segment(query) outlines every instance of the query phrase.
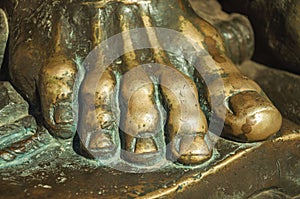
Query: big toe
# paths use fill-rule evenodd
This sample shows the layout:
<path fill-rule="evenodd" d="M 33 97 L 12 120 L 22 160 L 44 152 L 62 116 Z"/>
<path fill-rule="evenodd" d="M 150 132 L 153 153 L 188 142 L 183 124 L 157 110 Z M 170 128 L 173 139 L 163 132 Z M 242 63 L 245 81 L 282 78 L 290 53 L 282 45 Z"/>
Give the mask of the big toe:
<path fill-rule="evenodd" d="M 245 91 L 232 96 L 229 100 L 229 106 L 232 112 L 227 116 L 226 120 L 227 132 L 228 133 L 233 135 L 244 141 L 256 141 L 263 140 L 267 138 L 276 133 L 280 129 L 282 122 L 282 118 L 280 113 L 270 101 L 267 97 L 261 95 L 254 91 Z"/>

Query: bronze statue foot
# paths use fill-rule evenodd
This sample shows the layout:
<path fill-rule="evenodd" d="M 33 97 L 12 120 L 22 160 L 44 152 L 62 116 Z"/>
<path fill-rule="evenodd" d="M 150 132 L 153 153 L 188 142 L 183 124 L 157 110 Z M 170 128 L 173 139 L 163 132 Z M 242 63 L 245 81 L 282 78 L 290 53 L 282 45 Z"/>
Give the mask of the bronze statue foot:
<path fill-rule="evenodd" d="M 256 83 L 241 75 L 238 70 L 226 56 L 221 38 L 213 27 L 195 14 L 186 0 L 145 1 L 122 0 L 118 1 L 78 1 L 67 2 L 37 1 L 32 5 L 33 13 L 20 11 L 27 5 L 25 0 L 19 2 L 14 9 L 11 22 L 12 31 L 10 40 L 10 73 L 14 84 L 33 105 L 40 103 L 45 124 L 54 136 L 62 138 L 71 138 L 76 130 L 77 114 L 79 118 L 79 128 L 82 147 L 97 159 L 108 159 L 117 155 L 121 145 L 122 157 L 137 164 L 152 165 L 166 154 L 170 160 L 177 160 L 184 164 L 200 163 L 210 158 L 212 151 L 209 141 L 207 120 L 202 110 L 205 104 L 200 104 L 198 92 L 205 93 L 209 110 L 212 96 L 225 95 L 225 100 L 219 103 L 219 107 L 212 108 L 214 112 L 225 106 L 227 111 L 225 119 L 225 133 L 243 141 L 251 141 L 264 140 L 278 131 L 281 125 L 281 115 Z M 145 49 L 135 50 L 134 46 L 139 42 L 148 42 L 150 46 L 159 45 L 165 43 L 153 32 L 149 31 L 142 37 L 135 35 L 124 35 L 119 47 L 132 49 L 113 62 L 103 73 L 100 80 L 96 68 L 82 66 L 83 60 L 91 50 L 102 42 L 116 34 L 137 28 L 158 27 L 176 30 L 186 37 L 190 38 L 210 56 L 215 69 L 211 70 L 199 62 L 195 65 L 202 70 L 201 74 L 190 68 L 190 61 L 179 59 L 184 53 L 184 47 L 175 55 L 161 49 Z M 205 85 L 218 92 L 213 93 L 197 88 L 196 80 L 200 81 L 203 75 L 213 78 Z M 80 89 L 79 113 L 77 105 L 79 85 L 84 69 L 86 73 Z M 154 62 L 166 66 L 162 68 L 148 68 L 145 64 Z M 222 77 L 224 89 L 217 87 L 215 75 Z M 94 64 L 100 63 L 102 58 L 100 53 Z"/>
<path fill-rule="evenodd" d="M 175 75 L 165 70 L 155 72 L 159 80 L 160 90 L 167 111 L 168 119 L 166 126 L 166 139 L 172 142 L 167 150 L 181 162 L 186 164 L 199 163 L 208 159 L 211 154 L 211 149 L 205 141 L 205 135 L 207 131 L 207 123 L 199 104 L 197 87 L 191 78 L 180 72 L 177 66 L 173 64 L 172 55 L 162 51 L 156 50 L 151 51 L 147 49 L 128 53 L 122 57 L 121 72 L 126 74 L 121 78 L 120 94 L 121 112 L 121 131 L 125 132 L 123 139 L 124 158 L 132 162 L 148 164 L 161 156 L 164 144 L 154 139 L 156 134 L 161 133 L 159 128 L 162 120 L 155 104 L 155 86 L 143 68 L 134 69 L 141 65 L 151 61 L 168 66 L 186 78 L 182 81 Z M 228 111 L 225 121 L 227 133 L 243 141 L 254 141 L 266 139 L 281 127 L 281 118 L 280 114 L 263 93 L 256 83 L 240 75 L 238 71 L 216 46 L 221 45 L 220 39 L 215 30 L 201 19 L 191 16 L 184 12 L 186 8 L 176 9 L 172 10 L 176 17 L 168 22 L 163 22 L 162 27 L 173 27 L 187 37 L 195 39 L 200 44 L 205 43 L 219 70 L 214 72 L 223 76 L 226 100 Z M 150 18 L 151 14 L 144 10 L 142 6 L 121 4 L 116 5 L 117 14 L 121 19 L 118 32 L 127 31 L 131 29 L 156 26 L 159 24 L 154 17 Z M 85 136 L 89 141 L 84 140 L 85 146 L 90 152 L 95 150 L 94 139 L 89 139 L 95 135 L 94 129 L 99 129 L 100 132 L 106 130 L 101 126 L 103 118 L 116 118 L 111 110 L 104 110 L 96 107 L 97 116 L 98 120 L 94 121 L 89 116 L 89 112 L 84 112 L 82 122 L 91 122 L 91 126 L 100 124 Z M 112 107 L 113 102 L 108 100 L 104 103 L 101 99 L 113 99 L 117 77 L 110 76 L 106 79 L 100 79 L 100 85 L 102 85 L 101 81 L 105 81 L 110 91 L 103 96 L 94 98 L 96 104 L 105 104 L 105 107 Z M 107 153 L 107 147 L 116 149 L 118 136 L 97 132 L 102 135 L 103 143 L 99 142 L 98 152 L 104 151 L 98 155 L 92 152 L 95 157 L 100 158 Z M 93 77 L 98 78 L 93 71 L 83 82 L 83 95 L 91 96 L 90 88 Z M 123 38 L 125 48 L 134 48 L 135 36 Z M 148 32 L 147 36 L 150 43 L 161 42 L 156 36 Z M 168 13 L 159 12 L 156 17 L 166 18 Z M 102 89 L 98 87 L 96 93 L 106 90 L 104 85 Z M 83 106 L 91 104 L 91 101 L 85 100 Z M 117 120 L 108 122 L 117 124 Z M 184 65 L 184 62 L 179 62 L 178 65 Z M 195 23 L 189 22 L 191 17 Z M 115 128 L 114 132 L 120 130 Z M 111 150 L 113 156 L 115 151 Z M 102 77 L 106 78 L 105 73 Z M 103 114 L 111 115 L 108 117 Z M 140 55 L 144 56 L 142 60 Z"/>

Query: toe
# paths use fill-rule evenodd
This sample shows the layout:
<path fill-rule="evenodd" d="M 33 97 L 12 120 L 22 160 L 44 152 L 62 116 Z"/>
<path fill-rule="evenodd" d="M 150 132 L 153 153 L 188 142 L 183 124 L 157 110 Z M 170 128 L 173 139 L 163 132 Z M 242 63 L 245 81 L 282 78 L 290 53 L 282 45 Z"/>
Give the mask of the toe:
<path fill-rule="evenodd" d="M 182 23 L 181 28 L 184 35 L 194 39 L 202 50 L 206 50 L 208 52 L 212 59 L 210 63 L 204 64 L 206 59 L 199 59 L 196 65 L 197 70 L 201 73 L 201 78 L 205 80 L 206 85 L 209 89 L 207 96 L 211 108 L 218 118 L 224 118 L 225 107 L 223 101 L 227 99 L 228 105 L 232 106 L 232 111 L 228 110 L 225 120 L 225 132 L 230 135 L 234 136 L 238 136 L 240 140 L 246 140 L 251 141 L 262 140 L 277 132 L 280 128 L 282 119 L 280 113 L 272 104 L 262 91 L 260 87 L 253 81 L 243 76 L 231 61 L 226 57 L 225 53 L 224 44 L 220 36 L 215 29 L 203 20 L 196 18 L 193 23 Z M 217 100 L 215 104 L 211 101 L 213 99 Z M 227 106 L 227 110 L 231 108 Z"/>
<path fill-rule="evenodd" d="M 145 74 L 142 68 L 136 68 L 125 74 L 122 83 L 122 99 L 120 103 L 124 106 L 124 111 L 122 107 L 121 112 L 126 113 L 125 124 L 124 129 L 126 133 L 130 134 L 133 136 L 137 136 L 144 133 L 157 131 L 156 130 L 159 118 L 159 115 L 154 102 L 154 87 L 150 79 Z"/>
<path fill-rule="evenodd" d="M 70 138 L 74 133 L 76 129 L 75 124 L 74 118 L 76 113 L 74 113 L 75 101 L 75 94 L 73 90 L 77 74 L 77 69 L 74 62 L 61 55 L 58 55 L 51 58 L 48 64 L 42 68 L 40 75 L 39 88 L 42 109 L 44 120 L 47 126 L 51 133 L 58 137 L 65 138 Z"/>
<path fill-rule="evenodd" d="M 165 100 L 165 104 L 169 112 L 167 128 L 167 133 L 171 142 L 170 147 L 171 153 L 173 157 L 178 158 L 178 161 L 185 164 L 200 163 L 207 159 L 211 156 L 211 151 L 207 143 L 204 138 L 207 131 L 207 122 L 205 116 L 200 107 L 196 85 L 191 79 L 174 69 L 167 69 L 162 71 L 160 84 L 161 82 L 162 93 Z M 177 82 L 173 82 L 175 78 Z"/>
<path fill-rule="evenodd" d="M 280 113 L 269 100 L 267 97 L 261 95 L 254 91 L 250 91 L 248 92 L 242 92 L 233 96 L 229 100 L 229 106 L 231 110 L 226 119 L 227 128 L 227 132 L 237 137 L 241 140 L 246 141 L 256 141 L 263 140 L 269 137 L 275 133 L 281 128 L 282 118 Z"/>
<path fill-rule="evenodd" d="M 138 67 L 126 73 L 123 78 L 121 90 L 121 128 L 124 133 L 125 140 L 123 158 L 131 162 L 145 164 L 150 164 L 150 162 L 156 162 L 161 155 L 160 152 L 161 146 L 158 145 L 157 141 L 157 137 L 161 137 L 160 118 L 158 110 L 156 106 L 154 94 L 155 89 L 153 84 L 142 68 Z"/>
<path fill-rule="evenodd" d="M 81 101 L 80 105 L 81 109 L 80 124 L 79 133 L 81 140 L 83 150 L 87 150 L 92 156 L 98 159 L 108 158 L 114 155 L 117 149 L 116 145 L 117 141 L 116 114 L 115 102 L 116 92 L 115 94 L 116 79 L 110 66 L 104 71 L 102 75 L 94 72 L 93 71 L 89 71 L 84 80 L 82 84 L 80 97 Z"/>

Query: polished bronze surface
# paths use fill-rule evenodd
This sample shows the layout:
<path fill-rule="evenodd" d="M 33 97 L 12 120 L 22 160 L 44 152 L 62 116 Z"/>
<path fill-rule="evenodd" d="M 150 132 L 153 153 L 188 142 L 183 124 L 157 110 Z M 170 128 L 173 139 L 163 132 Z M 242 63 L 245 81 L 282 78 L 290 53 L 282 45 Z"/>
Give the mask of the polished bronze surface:
<path fill-rule="evenodd" d="M 31 150 L 30 157 L 26 160 L 12 161 L 14 167 L 4 167 L 0 168 L 0 189 L 1 197 L 10 198 L 75 198 L 132 198 L 136 197 L 145 198 L 157 198 L 165 196 L 170 198 L 209 198 L 213 199 L 226 198 L 258 198 L 283 196 L 289 198 L 300 194 L 299 181 L 300 177 L 299 166 L 300 127 L 292 122 L 284 120 L 281 130 L 275 137 L 267 141 L 249 144 L 241 144 L 223 139 L 219 140 L 215 146 L 215 158 L 207 164 L 196 167 L 183 167 L 179 165 L 168 167 L 161 171 L 142 174 L 130 174 L 99 166 L 93 161 L 89 161 L 73 153 L 70 142 L 52 142 L 41 150 L 36 147 Z M 245 74 L 251 69 L 253 77 L 260 85 L 265 86 L 264 82 L 273 80 L 276 76 L 281 76 L 280 84 L 291 85 L 300 78 L 291 79 L 292 75 L 281 71 L 277 71 L 249 62 L 241 67 Z M 281 95 L 276 91 L 277 85 L 269 88 L 270 94 Z M 263 82 L 259 78 L 261 70 L 265 70 L 265 78 Z M 297 101 L 299 96 L 295 96 L 290 103 Z M 292 111 L 286 118 L 294 118 Z M 16 164 L 23 161 L 23 165 Z M 11 89 L 6 82 L 5 86 Z M 281 99 L 276 98 L 275 103 Z"/>
<path fill-rule="evenodd" d="M 280 70 L 272 70 L 257 63 L 254 63 L 250 61 L 246 61 L 240 68 L 241 72 L 257 82 L 269 96 L 276 107 L 277 107 L 284 117 L 300 125 L 300 108 L 299 110 L 300 99 L 298 95 L 300 88 L 300 80 L 298 75 L 297 75 Z M 266 78 L 270 76 L 277 78 Z M 268 76 L 265 75 L 268 74 Z"/>
<path fill-rule="evenodd" d="M 191 6 L 196 13 L 198 15 L 207 21 L 215 27 L 220 34 L 223 40 L 226 51 L 227 56 L 236 64 L 241 64 L 242 62 L 251 58 L 253 54 L 254 50 L 254 34 L 250 23 L 247 17 L 237 13 L 233 13 L 229 14 L 223 11 L 221 6 L 217 0 L 208 0 L 204 1 L 194 0 L 189 0 Z"/>
<path fill-rule="evenodd" d="M 281 114 L 255 81 L 241 74 L 232 61 L 240 63 L 251 56 L 253 49 L 253 34 L 248 21 L 243 16 L 223 14 L 215 1 L 203 2 L 202 8 L 214 5 L 216 9 L 214 17 L 185 0 L 172 0 L 156 1 L 152 0 L 62 1 L 39 0 L 32 2 L 24 1 L 12 2 L 0 3 L 3 11 L 0 20 L 9 22 L 10 35 L 5 58 L 10 61 L 4 64 L 9 70 L 10 80 L 13 85 L 30 104 L 30 112 L 36 119 L 28 114 L 28 107 L 22 98 L 16 97 L 23 108 L 18 108 L 9 96 L 19 96 L 7 81 L 3 83 L 2 110 L 19 111 L 22 117 L 16 119 L 13 115 L 3 116 L 7 121 L 0 126 L 0 166 L 3 185 L 0 190 L 3 196 L 11 197 L 5 190 L 14 190 L 17 197 L 73 197 L 77 195 L 84 198 L 107 197 L 136 197 L 155 198 L 165 196 L 183 197 L 201 195 L 205 198 L 232 197 L 247 197 L 261 190 L 279 186 L 286 188 L 287 195 L 296 195 L 287 186 L 296 187 L 298 173 L 288 165 L 299 165 L 299 126 L 285 119 L 283 127 Z M 249 172 L 248 183 L 228 185 L 239 178 L 235 174 Z M 218 191 L 203 192 L 211 186 L 219 186 Z M 276 149 L 282 151 L 276 159 L 272 156 Z M 179 35 L 190 40 L 183 40 L 172 35 L 172 31 Z M 217 130 L 223 130 L 222 139 L 217 136 Z M 222 123 L 215 128 L 209 128 L 218 121 Z M 221 185 L 224 176 L 230 181 Z M 281 176 L 283 171 L 291 172 L 292 178 L 288 173 Z M 265 184 L 255 183 L 264 178 Z M 6 37 L 2 36 L 2 43 L 4 47 Z M 287 176 L 287 182 L 278 183 Z M 162 28 L 167 35 L 160 35 Z M 254 170 L 271 166 L 265 170 Z M 293 153 L 286 159 L 287 153 Z M 279 171 L 273 169 L 274 164 Z M 264 173 L 262 177 L 256 173 Z"/>
<path fill-rule="evenodd" d="M 222 40 L 215 28 L 195 14 L 187 1 L 110 1 L 104 2 L 58 1 L 54 3 L 46 1 L 38 1 L 32 4 L 30 9 L 36 9 L 33 13 L 26 11 L 28 1 L 21 1 L 10 11 L 6 8 L 10 19 L 11 33 L 9 46 L 10 58 L 9 69 L 12 82 L 35 109 L 41 108 L 43 122 L 53 136 L 60 138 L 72 138 L 76 130 L 77 120 L 79 116 L 80 140 L 82 149 L 97 159 L 116 157 L 121 144 L 122 151 L 121 156 L 127 161 L 139 164 L 155 163 L 166 153 L 168 159 L 176 159 L 185 164 L 201 163 L 211 157 L 212 147 L 209 143 L 207 120 L 201 108 L 215 112 L 218 117 L 222 118 L 222 107 L 227 109 L 225 120 L 225 135 L 240 141 L 251 141 L 264 140 L 278 131 L 281 125 L 281 116 L 257 84 L 240 74 L 238 70 L 226 56 Z M 108 67 L 99 80 L 98 68 L 91 65 L 84 68 L 80 63 L 92 49 L 115 34 L 138 28 L 145 28 L 153 26 L 172 29 L 193 40 L 202 50 L 211 56 L 215 69 L 211 69 L 201 62 L 195 63 L 201 72 L 192 69 L 189 62 L 176 58 L 184 55 L 182 51 L 175 55 L 163 50 L 164 38 L 159 37 L 157 32 L 146 31 L 143 38 L 136 34 L 123 35 L 118 48 L 130 49 Z M 205 85 L 215 91 L 200 89 L 195 83 L 203 78 L 211 79 Z M 154 69 L 148 66 L 138 67 L 149 62 L 154 62 L 167 67 Z M 198 92 L 205 93 L 207 106 L 199 102 Z M 135 46 L 142 42 L 153 48 L 135 50 Z M 212 107 L 213 97 L 220 98 L 216 107 Z M 102 55 L 98 54 L 95 64 L 101 65 Z M 251 54 L 251 44 L 248 51 L 239 53 Z M 218 83 L 220 78 L 224 88 L 220 88 Z M 239 58 L 239 62 L 248 57 L 243 55 Z M 222 19 L 211 21 L 220 24 Z M 81 107 L 77 104 L 78 94 Z M 165 146 L 164 139 L 171 145 Z M 245 37 L 251 37 L 251 30 Z M 165 128 L 161 126 L 166 118 Z M 161 49 L 154 48 L 159 45 Z"/>

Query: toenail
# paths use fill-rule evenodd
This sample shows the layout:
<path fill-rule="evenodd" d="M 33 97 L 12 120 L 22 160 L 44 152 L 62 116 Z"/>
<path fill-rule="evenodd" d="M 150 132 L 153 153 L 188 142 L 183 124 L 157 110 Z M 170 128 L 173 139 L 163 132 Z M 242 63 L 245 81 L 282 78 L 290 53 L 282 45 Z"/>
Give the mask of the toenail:
<path fill-rule="evenodd" d="M 182 137 L 179 142 L 180 143 L 179 146 L 179 151 L 178 151 L 180 155 L 182 155 L 188 153 L 190 147 L 193 141 L 195 136 L 191 135 L 186 135 Z"/>
<path fill-rule="evenodd" d="M 104 149 L 108 149 L 113 147 L 114 144 L 113 144 L 111 136 L 105 133 L 94 133 L 91 137 L 90 143 L 88 148 L 92 150 Z"/>
<path fill-rule="evenodd" d="M 208 145 L 207 140 L 206 141 L 203 134 L 195 134 L 193 135 L 185 135 L 180 138 L 179 145 L 179 153 L 173 155 L 177 155 L 178 161 L 184 164 L 197 164 L 205 161 L 210 158 L 212 153 L 211 149 Z"/>
<path fill-rule="evenodd" d="M 159 133 L 157 132 L 153 131 L 155 132 L 142 132 L 138 133 L 135 137 L 137 138 L 141 138 L 144 139 L 153 137 L 156 133 Z"/>
<path fill-rule="evenodd" d="M 156 152 L 158 149 L 153 138 L 138 138 L 136 139 L 135 152 L 136 154 L 140 154 L 147 153 Z"/>
<path fill-rule="evenodd" d="M 240 93 L 231 97 L 229 102 L 233 112 L 233 116 L 228 118 L 226 122 L 230 126 L 227 133 L 231 134 L 239 138 L 240 141 L 257 141 L 266 139 L 277 132 L 281 128 L 282 118 L 280 112 L 273 106 L 269 100 L 261 95 L 254 91 Z"/>
<path fill-rule="evenodd" d="M 73 111 L 69 104 L 59 104 L 55 107 L 54 112 L 54 119 L 56 124 L 68 124 L 72 122 L 73 122 Z"/>

